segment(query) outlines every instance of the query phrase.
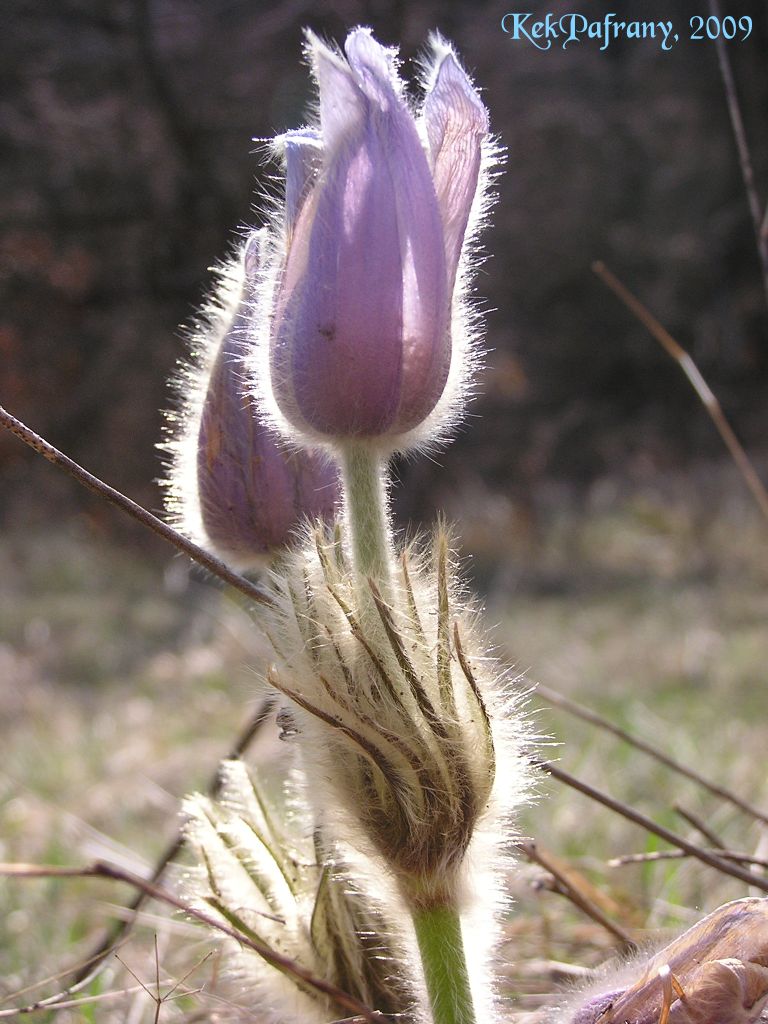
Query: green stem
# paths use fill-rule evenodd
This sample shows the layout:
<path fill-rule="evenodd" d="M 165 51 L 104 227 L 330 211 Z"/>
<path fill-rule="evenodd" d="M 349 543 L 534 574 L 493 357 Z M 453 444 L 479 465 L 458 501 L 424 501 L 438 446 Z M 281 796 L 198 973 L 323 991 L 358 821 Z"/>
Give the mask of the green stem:
<path fill-rule="evenodd" d="M 444 906 L 413 911 L 413 919 L 424 972 L 427 990 L 431 1005 L 434 1024 L 474 1024 L 475 1017 L 470 988 L 459 915 L 455 908 Z"/>
<path fill-rule="evenodd" d="M 381 458 L 372 451 L 370 446 L 360 442 L 351 442 L 344 447 L 341 459 L 346 509 L 351 535 L 355 568 L 361 577 L 372 577 L 386 591 L 390 575 L 390 533 L 388 517 L 386 485 Z"/>
<path fill-rule="evenodd" d="M 341 460 L 347 518 L 350 530 L 354 564 L 359 577 L 374 579 L 386 598 L 390 589 L 391 546 L 385 473 L 381 458 L 365 442 L 349 442 L 341 453 Z M 476 1024 L 470 989 L 459 916 L 455 908 L 448 906 L 412 909 L 413 918 L 434 1024 Z M 364 618 L 369 610 L 379 629 L 380 623 L 372 603 L 365 599 L 360 609 Z M 365 587 L 362 593 L 371 596 Z"/>

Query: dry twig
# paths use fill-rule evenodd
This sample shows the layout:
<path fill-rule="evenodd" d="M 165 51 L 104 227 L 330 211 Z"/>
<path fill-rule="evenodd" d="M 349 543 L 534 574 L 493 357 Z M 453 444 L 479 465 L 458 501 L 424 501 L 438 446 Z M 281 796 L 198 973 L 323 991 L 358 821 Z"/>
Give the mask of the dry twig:
<path fill-rule="evenodd" d="M 45 1010 L 56 1011 L 68 1009 L 73 1009 L 94 1004 L 107 1002 L 140 992 L 148 990 L 143 983 L 139 982 L 136 986 L 74 998 L 68 998 L 53 1002 L 45 1000 L 29 1005 L 0 1009 L 0 1019 L 12 1019 L 18 1016 L 28 1015 Z M 177 990 L 171 998 L 179 998 L 200 993 L 200 989 L 179 988 L 177 983 Z M 160 983 L 171 985 L 175 983 L 169 978 Z M 160 1002 L 168 1001 L 169 996 L 165 995 Z M 150 998 L 155 998 L 150 992 Z"/>
<path fill-rule="evenodd" d="M 678 803 L 674 803 L 673 808 L 675 812 L 704 836 L 715 850 L 722 850 L 726 847 L 719 838 L 709 826 L 697 815 L 682 806 Z"/>
<path fill-rule="evenodd" d="M 652 820 L 625 803 L 602 792 L 551 763 L 535 761 L 536 767 L 561 782 L 636 824 L 700 861 L 724 874 L 734 877 L 768 894 L 768 877 L 754 874 L 731 863 L 704 848 L 700 847 Z"/>
<path fill-rule="evenodd" d="M 537 686 L 536 693 L 555 706 L 616 736 L 623 741 L 655 759 L 677 773 L 689 779 L 715 795 L 737 807 L 745 813 L 767 825 L 768 815 L 755 808 L 731 791 L 709 780 L 694 770 L 684 765 L 591 710 L 545 686 Z"/>
<path fill-rule="evenodd" d="M 737 148 L 740 166 L 755 236 L 758 254 L 760 260 L 764 287 L 768 302 L 768 207 L 764 218 L 760 199 L 758 195 L 753 166 L 735 81 L 728 51 L 728 46 L 722 34 L 718 34 L 715 45 L 732 128 Z M 708 0 L 711 14 L 722 22 L 719 0 Z"/>
<path fill-rule="evenodd" d="M 692 385 L 722 438 L 764 517 L 768 520 L 768 492 L 753 467 L 746 453 L 726 418 L 718 400 L 702 376 L 692 358 L 661 324 L 648 309 L 607 267 L 602 261 L 596 261 L 592 267 L 593 271 L 637 318 L 678 364 Z"/>
<path fill-rule="evenodd" d="M 623 855 L 611 859 L 607 862 L 608 866 L 614 868 L 632 864 L 647 863 L 664 860 L 685 859 L 690 855 L 681 849 L 673 849 Z M 751 865 L 768 869 L 768 860 L 747 854 L 731 851 L 718 847 L 708 851 L 722 859 L 742 864 Z"/>
<path fill-rule="evenodd" d="M 340 1006 L 370 1022 L 381 1022 L 387 1019 L 382 1014 L 368 1007 L 357 998 L 319 977 L 290 958 L 285 956 L 225 923 L 186 903 L 170 892 L 128 871 L 101 861 L 96 861 L 91 864 L 81 867 L 66 867 L 28 864 L 0 863 L 0 876 L 19 878 L 26 880 L 44 878 L 102 878 L 125 883 L 146 893 L 147 897 L 166 904 L 227 936 L 261 956 L 266 962 L 330 998 Z"/>
<path fill-rule="evenodd" d="M 619 941 L 622 953 L 631 953 L 637 950 L 636 943 L 624 929 L 609 918 L 594 902 L 585 895 L 561 869 L 554 859 L 538 847 L 536 843 L 526 840 L 518 843 L 517 847 L 531 862 L 540 866 L 552 876 L 555 886 L 555 891 L 566 898 L 586 915 L 605 929 L 613 937 Z"/>
<path fill-rule="evenodd" d="M 94 976 L 100 968 L 102 962 L 118 944 L 122 942 L 135 923 L 138 912 L 149 897 L 147 890 L 139 890 L 135 898 L 127 907 L 129 914 L 113 926 L 102 941 L 74 975 L 74 985 L 79 986 Z M 273 697 L 267 697 L 263 701 L 238 738 L 224 760 L 231 760 L 241 758 L 259 733 L 272 712 L 275 703 Z M 185 840 L 182 830 L 178 829 L 176 835 L 159 857 L 149 878 L 150 883 L 155 884 L 160 881 L 167 867 L 183 848 Z M 218 766 L 207 787 L 207 794 L 212 798 L 217 797 L 221 789 L 221 780 L 220 770 Z"/>
<path fill-rule="evenodd" d="M 90 473 L 0 406 L 0 424 L 53 464 L 63 469 L 81 484 L 109 502 L 160 536 L 214 575 L 249 599 L 261 604 L 269 603 L 269 599 L 259 586 L 232 570 L 224 563 L 168 525 L 128 497 Z"/>

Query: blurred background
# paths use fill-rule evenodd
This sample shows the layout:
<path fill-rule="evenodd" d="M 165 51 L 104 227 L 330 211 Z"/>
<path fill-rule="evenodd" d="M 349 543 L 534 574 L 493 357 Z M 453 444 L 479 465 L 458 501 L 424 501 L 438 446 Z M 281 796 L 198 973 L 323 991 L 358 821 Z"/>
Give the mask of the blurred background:
<path fill-rule="evenodd" d="M 398 464 L 395 505 L 400 521 L 427 525 L 441 508 L 458 524 L 466 569 L 489 607 L 501 656 L 548 686 L 573 696 L 757 803 L 765 806 L 765 666 L 768 661 L 768 559 L 764 525 L 705 413 L 678 368 L 589 269 L 600 258 L 642 298 L 693 356 L 764 479 L 768 473 L 768 309 L 714 43 L 682 41 L 668 53 L 652 41 L 616 41 L 603 51 L 588 42 L 543 53 L 502 33 L 500 19 L 508 11 L 607 13 L 608 2 L 530 2 L 521 7 L 462 0 L 370 0 L 246 2 L 239 0 L 6 0 L 0 52 L 0 403 L 89 469 L 155 511 L 160 507 L 158 443 L 169 398 L 166 381 L 184 350 L 183 333 L 210 286 L 210 269 L 278 187 L 253 142 L 302 123 L 312 90 L 300 54 L 304 25 L 338 42 L 354 24 L 371 24 L 381 42 L 401 45 L 407 74 L 433 28 L 452 40 L 480 86 L 507 156 L 476 290 L 486 314 L 488 357 L 478 396 L 457 439 L 443 453 Z M 97 855 L 145 871 L 175 828 L 180 797 L 207 779 L 254 706 L 264 652 L 244 609 L 220 595 L 169 549 L 0 431 L 0 859 L 72 864 Z M 607 913 L 642 938 L 662 925 L 680 926 L 746 888 L 678 860 L 609 871 L 607 857 L 655 847 L 653 840 L 583 800 L 548 784 L 520 826 L 591 882 Z M 0 883 L 0 1000 L 85 955 L 127 894 L 108 886 Z M 569 768 L 674 828 L 684 827 L 673 805 L 682 800 L 734 848 L 766 851 L 764 829 L 610 738 L 538 700 L 538 727 L 564 744 L 557 753 Z M 614 941 L 545 888 L 533 869 L 521 869 L 514 884 L 519 913 L 509 923 L 516 1007 L 537 1006 L 557 982 L 546 963 L 596 964 L 610 954 Z M 768 1 L 726 0 L 723 13 L 754 18 L 752 36 L 728 46 L 763 204 L 768 197 Z M 179 978 L 198 956 L 185 925 L 149 916 L 125 954 L 142 977 L 154 977 L 152 935 L 160 931 L 162 968 Z M 621 17 L 676 20 L 683 36 L 691 14 L 708 14 L 705 0 L 621 0 Z M 154 1006 L 142 991 L 101 1011 L 100 1022 L 152 1021 Z M 214 1016 L 204 1001 L 202 1018 L 167 1005 L 162 1020 L 254 1020 L 253 1015 Z M 57 1021 L 91 1021 L 74 1010 Z"/>
<path fill-rule="evenodd" d="M 0 394 L 5 405 L 90 469 L 155 509 L 159 505 L 157 452 L 168 377 L 183 348 L 178 325 L 188 323 L 210 284 L 209 266 L 228 251 L 238 225 L 259 223 L 261 196 L 277 189 L 253 142 L 303 122 L 311 93 L 306 67 L 299 62 L 303 25 L 339 41 L 351 25 L 367 23 L 410 62 L 435 27 L 452 39 L 483 90 L 495 129 L 509 154 L 485 247 L 490 255 L 476 286 L 487 313 L 488 366 L 473 417 L 438 465 L 419 459 L 404 469 L 403 514 L 427 519 L 444 500 L 443 487 L 481 493 L 482 503 L 513 504 L 530 517 L 542 482 L 556 480 L 584 487 L 607 474 L 640 478 L 720 454 L 719 442 L 678 370 L 590 272 L 591 261 L 602 258 L 647 302 L 698 362 L 748 446 L 759 454 L 766 432 L 765 382 L 768 371 L 768 313 L 714 45 L 683 40 L 668 53 L 652 41 L 617 41 L 603 51 L 588 42 L 544 53 L 508 37 L 499 26 L 507 5 L 449 0 L 246 3 L 235 0 L 65 0 L 52 6 L 9 0 L 0 53 L 2 70 L 0 211 Z M 11 437 L 0 436 L 1 514 L 41 522 L 85 509 L 98 520 L 113 515 L 36 461 Z M 725 10 L 755 18 L 750 40 L 729 44 L 759 186 L 768 181 L 768 4 L 747 0 Z M 695 4 L 625 0 L 622 17 L 673 19 L 684 28 Z M 553 8 L 602 16 L 605 3 L 533 3 L 525 9 L 542 15 Z M 130 532 L 121 522 L 114 539 Z"/>

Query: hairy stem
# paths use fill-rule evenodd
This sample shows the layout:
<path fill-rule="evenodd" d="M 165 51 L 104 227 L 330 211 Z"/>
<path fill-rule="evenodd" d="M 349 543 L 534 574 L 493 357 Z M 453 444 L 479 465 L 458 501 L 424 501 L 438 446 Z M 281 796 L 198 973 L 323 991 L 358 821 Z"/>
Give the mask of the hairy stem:
<path fill-rule="evenodd" d="M 360 576 L 373 578 L 385 593 L 389 590 L 391 552 L 390 529 L 387 501 L 386 472 L 380 457 L 365 443 L 352 441 L 344 447 L 341 457 L 346 513 L 351 536 L 355 568 Z"/>
<path fill-rule="evenodd" d="M 350 532 L 355 569 L 361 581 L 370 580 L 372 585 L 361 587 L 362 616 L 370 618 L 369 629 L 382 630 L 381 619 L 377 617 L 376 601 L 387 603 L 391 590 L 392 543 L 388 509 L 386 468 L 374 450 L 363 442 L 349 442 L 341 454 L 346 516 Z M 412 913 L 434 1024 L 475 1024 L 475 1020 L 458 911 L 452 906 L 441 905 L 434 907 L 413 907 Z"/>
<path fill-rule="evenodd" d="M 470 988 L 459 914 L 455 908 L 447 906 L 413 910 L 413 918 L 434 1024 L 474 1024 L 475 1016 Z"/>

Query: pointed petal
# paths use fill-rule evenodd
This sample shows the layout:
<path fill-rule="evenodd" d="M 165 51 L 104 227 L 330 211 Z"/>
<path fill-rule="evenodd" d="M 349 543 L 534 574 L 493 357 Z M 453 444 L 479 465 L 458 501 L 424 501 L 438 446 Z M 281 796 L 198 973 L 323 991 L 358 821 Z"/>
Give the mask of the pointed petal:
<path fill-rule="evenodd" d="M 434 181 L 444 229 L 447 261 L 451 289 L 454 283 L 470 211 L 478 188 L 482 153 L 482 143 L 489 129 L 487 112 L 469 78 L 450 49 L 444 44 L 438 44 L 437 60 L 433 72 L 432 86 L 425 99 L 423 113 L 430 150 Z"/>
<path fill-rule="evenodd" d="M 308 187 L 306 166 L 299 166 L 291 195 L 301 195 L 288 212 L 292 228 L 274 296 L 270 353 L 271 387 L 283 415 L 297 428 L 325 436 L 373 436 L 410 431 L 430 415 L 444 391 L 451 367 L 451 294 L 466 216 L 450 223 L 456 240 L 447 245 L 442 212 L 425 144 L 406 100 L 397 68 L 397 50 L 382 47 L 366 29 L 357 29 L 346 38 L 346 60 L 310 35 L 309 50 L 318 87 L 323 164 Z M 437 68 L 434 124 L 439 165 L 445 178 L 451 170 L 440 151 L 443 143 L 452 140 L 451 114 L 443 117 L 439 104 L 449 101 Z M 306 135 L 287 137 L 297 147 L 296 160 L 305 155 Z M 456 253 L 449 266 L 446 253 Z"/>
<path fill-rule="evenodd" d="M 201 411 L 197 439 L 197 482 L 202 524 L 210 544 L 234 565 L 257 565 L 258 559 L 288 543 L 302 517 L 331 519 L 338 490 L 335 469 L 317 456 L 304 451 L 291 453 L 283 446 L 279 437 L 264 423 L 246 386 L 251 280 L 248 275 L 248 261 L 255 259 L 263 233 L 254 231 L 242 251 L 242 265 L 238 268 L 239 292 L 232 295 L 231 318 L 224 330 L 210 374 Z"/>
<path fill-rule="evenodd" d="M 448 318 L 449 301 L 440 216 L 430 169 L 415 123 L 402 95 L 402 84 L 397 73 L 397 50 L 383 47 L 372 36 L 369 29 L 357 29 L 346 38 L 345 51 L 362 89 L 374 105 L 376 112 L 370 114 L 369 133 L 375 135 L 392 182 L 399 236 L 402 289 L 402 383 L 396 426 L 397 430 L 407 430 L 423 419 L 442 393 L 450 366 L 450 345 Z"/>
<path fill-rule="evenodd" d="M 402 84 L 397 73 L 396 61 L 398 52 L 396 48 L 385 48 L 373 38 L 370 29 L 358 28 L 349 34 L 345 43 L 345 52 L 359 85 L 367 97 L 383 110 L 389 109 L 402 95 Z"/>
<path fill-rule="evenodd" d="M 282 153 L 285 166 L 285 226 L 288 237 L 292 232 L 297 218 L 303 204 L 319 172 L 322 162 L 323 145 L 320 133 L 313 129 L 303 129 L 289 132 L 275 139 L 275 145 Z"/>
<path fill-rule="evenodd" d="M 418 424 L 435 405 L 443 391 L 450 367 L 451 349 L 449 325 L 450 303 L 449 277 L 446 265 L 443 230 L 437 199 L 426 155 L 411 115 L 403 109 L 384 150 L 394 188 L 397 221 L 399 226 L 402 287 L 403 380 L 397 426 L 403 432 Z"/>
<path fill-rule="evenodd" d="M 343 144 L 361 128 L 368 106 L 366 98 L 360 89 L 349 65 L 311 33 L 309 37 L 310 54 L 314 74 L 318 84 L 320 119 L 323 142 L 326 151 L 332 151 Z"/>

